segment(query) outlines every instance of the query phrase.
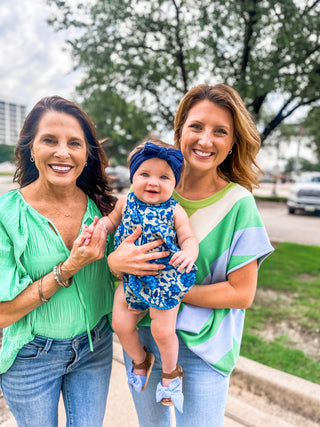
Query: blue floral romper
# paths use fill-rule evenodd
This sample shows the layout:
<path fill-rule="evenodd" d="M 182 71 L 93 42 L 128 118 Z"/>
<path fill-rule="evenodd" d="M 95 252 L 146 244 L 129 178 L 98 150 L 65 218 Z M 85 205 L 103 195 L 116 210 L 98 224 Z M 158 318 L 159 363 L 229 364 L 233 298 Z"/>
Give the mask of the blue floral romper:
<path fill-rule="evenodd" d="M 170 252 L 169 256 L 158 260 L 150 261 L 167 266 L 155 276 L 137 276 L 124 274 L 123 278 L 124 288 L 127 303 L 134 309 L 142 310 L 146 310 L 150 307 L 154 307 L 162 310 L 170 309 L 180 303 L 183 296 L 195 282 L 197 269 L 195 265 L 189 273 L 185 273 L 185 268 L 182 272 L 178 272 L 176 268 L 170 265 L 169 262 L 173 254 L 180 250 L 178 247 L 177 238 L 174 227 L 174 208 L 177 203 L 172 197 L 165 202 L 157 205 L 146 204 L 138 199 L 131 191 L 127 197 L 127 202 L 123 214 L 122 221 L 115 234 L 115 249 L 128 235 L 132 234 L 138 224 L 142 225 L 142 232 L 135 244 L 139 246 L 159 238 L 163 239 L 165 243 L 159 249 Z"/>

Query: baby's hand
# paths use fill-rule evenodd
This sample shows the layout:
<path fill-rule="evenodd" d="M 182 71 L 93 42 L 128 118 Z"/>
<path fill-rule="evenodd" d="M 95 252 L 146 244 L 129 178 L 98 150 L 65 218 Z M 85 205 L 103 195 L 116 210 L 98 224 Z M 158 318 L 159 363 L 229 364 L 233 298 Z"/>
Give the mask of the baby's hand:
<path fill-rule="evenodd" d="M 81 243 L 86 246 L 89 245 L 95 228 L 99 221 L 99 218 L 96 216 L 95 215 L 93 223 L 89 226 L 88 226 L 85 224 L 83 224 L 81 235 L 80 234 L 81 239 Z"/>
<path fill-rule="evenodd" d="M 171 258 L 169 264 L 174 266 L 175 267 L 179 266 L 177 270 L 177 271 L 181 272 L 186 266 L 186 273 L 189 273 L 191 270 L 195 261 L 193 258 L 184 251 L 177 251 Z"/>

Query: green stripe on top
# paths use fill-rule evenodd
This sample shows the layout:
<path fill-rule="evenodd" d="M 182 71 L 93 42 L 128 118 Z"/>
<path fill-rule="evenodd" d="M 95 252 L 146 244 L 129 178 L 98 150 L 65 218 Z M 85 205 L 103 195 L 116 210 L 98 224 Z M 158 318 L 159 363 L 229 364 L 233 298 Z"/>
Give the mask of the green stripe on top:
<path fill-rule="evenodd" d="M 206 341 L 211 337 L 215 335 L 220 326 L 222 321 L 226 315 L 230 312 L 230 309 L 221 309 L 217 310 L 213 310 L 211 315 L 206 322 L 199 333 L 184 332 L 186 331 L 180 330 L 179 329 L 179 333 L 188 347 L 193 347 L 201 344 Z"/>
<path fill-rule="evenodd" d="M 219 371 L 225 375 L 228 375 L 230 372 L 230 366 L 234 366 L 236 363 L 238 359 L 240 352 L 240 346 L 234 338 L 233 343 L 233 348 L 217 362 L 213 365 L 212 365 L 215 369 Z"/>
<path fill-rule="evenodd" d="M 234 183 L 229 182 L 226 187 L 221 190 L 217 193 L 205 199 L 199 200 L 189 200 L 184 198 L 180 195 L 174 190 L 173 194 L 173 198 L 178 201 L 178 202 L 185 210 L 189 217 L 195 212 L 199 209 L 209 206 L 213 204 L 224 197 L 227 193 L 238 185 Z"/>
<path fill-rule="evenodd" d="M 245 229 L 248 222 L 248 217 L 255 201 L 250 197 L 245 197 L 235 203 L 223 219 L 218 223 L 214 229 L 209 228 L 209 232 L 199 243 L 199 255 L 196 264 L 198 268 L 197 275 L 197 283 L 201 283 L 207 275 L 213 262 L 229 249 L 234 233 L 242 229 Z M 261 227 L 262 223 L 260 217 L 254 217 L 249 219 L 253 227 L 257 226 Z M 211 211 L 207 213 L 214 215 L 215 206 L 211 206 Z M 204 224 L 202 228 L 205 229 L 206 225 Z M 215 241 L 215 245 L 211 243 Z"/>

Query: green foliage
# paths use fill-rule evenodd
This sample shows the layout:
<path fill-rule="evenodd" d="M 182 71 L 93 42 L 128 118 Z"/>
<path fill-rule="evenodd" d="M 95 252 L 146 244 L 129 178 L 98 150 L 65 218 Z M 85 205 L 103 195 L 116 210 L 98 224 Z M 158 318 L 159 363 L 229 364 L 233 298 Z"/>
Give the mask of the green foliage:
<path fill-rule="evenodd" d="M 320 129 L 319 124 L 320 106 L 315 106 L 309 113 L 305 119 L 301 124 L 304 133 L 310 138 L 311 142 L 311 146 L 315 148 L 315 152 L 319 161 L 320 162 Z M 320 163 L 318 165 L 318 169 L 316 170 L 320 170 Z"/>
<path fill-rule="evenodd" d="M 286 333 L 292 329 L 296 332 L 300 331 L 303 335 L 307 336 L 309 342 L 319 334 L 320 314 L 319 310 L 320 290 L 320 247 L 301 245 L 290 243 L 281 243 L 276 248 L 275 252 L 264 261 L 259 271 L 258 289 L 257 296 L 252 306 L 247 310 L 241 351 L 242 355 L 272 367 L 301 377 L 314 382 L 320 383 L 320 372 L 319 357 L 309 357 L 299 350 L 299 345 L 290 339 Z M 273 331 L 273 336 L 269 334 L 268 341 L 265 337 L 265 331 Z"/>
<path fill-rule="evenodd" d="M 277 196 L 259 196 L 255 195 L 255 199 L 258 200 L 269 201 L 279 203 L 286 203 L 287 199 L 287 197 Z"/>
<path fill-rule="evenodd" d="M 14 162 L 15 160 L 14 149 L 15 151 L 15 146 L 0 144 L 0 163 L 7 161 Z"/>
<path fill-rule="evenodd" d="M 293 291 L 298 290 L 302 291 L 305 287 L 305 283 L 299 279 L 301 277 L 299 276 L 307 273 L 312 276 L 318 277 L 319 283 L 319 298 L 320 296 L 320 247 L 316 246 L 310 246 L 291 243 L 281 243 L 276 248 L 275 252 L 264 261 L 262 267 L 259 272 L 259 286 L 266 288 L 280 289 Z"/>
<path fill-rule="evenodd" d="M 87 96 L 82 103 L 83 108 L 94 121 L 99 139 L 104 140 L 103 147 L 113 165 L 121 164 L 125 165 L 127 156 L 134 146 L 147 136 L 151 122 L 150 114 L 144 112 L 138 109 L 136 105 L 132 102 L 127 102 L 116 93 L 109 89 L 102 90 L 96 90 L 91 93 L 83 90 L 87 92 Z"/>
<path fill-rule="evenodd" d="M 318 163 L 312 163 L 308 160 L 300 157 L 299 162 L 299 171 L 303 172 L 308 171 L 320 171 L 320 162 Z M 286 164 L 284 172 L 285 174 L 287 173 L 294 172 L 296 171 L 296 167 L 297 159 L 295 158 L 289 158 Z M 316 154 L 317 156 L 317 151 Z"/>
<path fill-rule="evenodd" d="M 302 378 L 316 383 L 320 384 L 320 367 L 319 362 L 310 360 L 302 351 L 298 350 L 290 349 L 281 342 L 282 341 L 286 344 L 286 340 L 282 340 L 270 344 L 267 343 L 257 336 L 250 334 L 245 334 L 242 341 L 241 354 L 246 357 L 253 360 L 279 370 Z"/>
<path fill-rule="evenodd" d="M 93 2 L 78 1 L 76 7 L 73 1 L 46 0 L 54 8 L 49 22 L 58 30 L 67 29 L 70 36 L 69 44 L 77 67 L 81 67 L 86 76 L 79 90 L 87 100 L 95 90 L 103 92 L 107 88 L 129 102 L 133 101 L 142 109 L 149 112 L 163 125 L 172 130 L 174 112 L 183 94 L 195 84 L 223 82 L 237 88 L 262 129 L 261 135 L 263 140 L 286 118 L 302 106 L 315 105 L 320 95 L 319 50 L 319 1 L 271 0 L 259 1 L 245 0 L 238 2 L 227 0 L 200 0 L 196 2 L 192 0 L 97 0 Z M 264 113 L 272 96 L 277 98 L 278 109 L 267 119 Z"/>

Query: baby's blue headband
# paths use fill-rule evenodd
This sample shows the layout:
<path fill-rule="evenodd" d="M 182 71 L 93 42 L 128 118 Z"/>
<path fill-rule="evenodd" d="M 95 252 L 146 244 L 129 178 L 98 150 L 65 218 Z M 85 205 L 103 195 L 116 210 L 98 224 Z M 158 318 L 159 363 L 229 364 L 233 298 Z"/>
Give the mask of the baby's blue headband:
<path fill-rule="evenodd" d="M 168 163 L 172 170 L 175 176 L 176 184 L 177 185 L 180 179 L 182 166 L 184 159 L 180 149 L 162 147 L 157 145 L 150 142 L 146 142 L 144 148 L 136 152 L 132 157 L 130 163 L 130 177 L 131 183 L 134 174 L 143 162 L 152 158 L 158 158 L 164 160 Z"/>

